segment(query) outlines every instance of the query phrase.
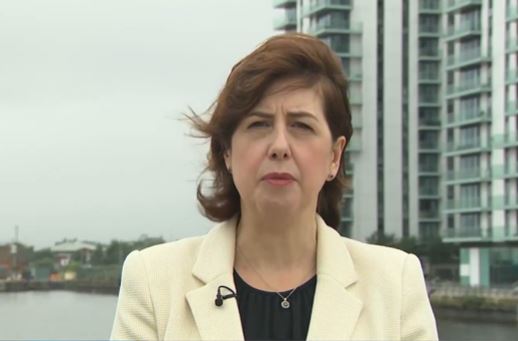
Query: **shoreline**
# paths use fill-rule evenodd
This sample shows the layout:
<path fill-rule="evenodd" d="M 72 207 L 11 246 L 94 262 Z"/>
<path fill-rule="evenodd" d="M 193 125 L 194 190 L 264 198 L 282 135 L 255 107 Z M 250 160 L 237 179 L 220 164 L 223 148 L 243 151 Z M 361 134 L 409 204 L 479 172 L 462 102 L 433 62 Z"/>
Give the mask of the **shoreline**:
<path fill-rule="evenodd" d="M 431 294 L 430 301 L 436 318 L 451 320 L 477 322 L 486 322 L 518 325 L 518 299 L 502 301 L 496 300 L 492 297 L 474 296 L 462 296 L 452 297 L 438 296 Z M 69 281 L 0 281 L 0 295 L 4 293 L 34 291 L 48 291 L 61 290 L 84 293 L 105 294 L 117 296 L 119 291 L 119 283 L 107 280 L 102 281 L 98 280 L 71 280 Z"/>

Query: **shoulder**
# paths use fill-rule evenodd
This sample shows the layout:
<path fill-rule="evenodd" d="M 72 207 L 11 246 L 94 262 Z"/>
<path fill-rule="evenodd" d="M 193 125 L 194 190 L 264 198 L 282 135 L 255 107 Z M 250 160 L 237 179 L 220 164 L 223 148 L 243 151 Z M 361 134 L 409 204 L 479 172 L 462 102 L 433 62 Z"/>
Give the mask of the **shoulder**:
<path fill-rule="evenodd" d="M 151 246 L 138 251 L 134 251 L 128 256 L 127 261 L 131 261 L 132 258 L 140 258 L 141 260 L 148 269 L 157 270 L 172 267 L 179 271 L 179 266 L 184 267 L 190 264 L 192 268 L 192 264 L 196 258 L 196 254 L 206 235 L 200 236 L 190 237 L 174 241 Z"/>
<path fill-rule="evenodd" d="M 367 277 L 377 276 L 379 278 L 383 278 L 396 277 L 401 278 L 409 267 L 415 272 L 421 272 L 421 265 L 418 258 L 414 255 L 395 248 L 385 246 L 369 244 L 344 237 L 341 237 L 348 251 L 356 270 L 360 276 Z"/>
<path fill-rule="evenodd" d="M 355 260 L 361 262 L 366 261 L 370 262 L 378 260 L 401 260 L 408 256 L 409 254 L 401 250 L 396 248 L 379 245 L 371 244 L 355 240 L 345 237 L 341 237 L 343 242 L 346 246 L 348 251 Z"/>

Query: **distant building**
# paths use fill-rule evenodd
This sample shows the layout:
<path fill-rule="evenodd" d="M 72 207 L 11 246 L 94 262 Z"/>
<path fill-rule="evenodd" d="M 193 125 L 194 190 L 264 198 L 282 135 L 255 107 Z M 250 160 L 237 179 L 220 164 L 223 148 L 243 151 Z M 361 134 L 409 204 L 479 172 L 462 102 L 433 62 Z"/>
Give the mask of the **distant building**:
<path fill-rule="evenodd" d="M 314 35 L 330 46 L 340 58 L 349 83 L 349 95 L 354 133 L 345 153 L 345 167 L 352 180 L 353 191 L 345 192 L 341 229 L 343 234 L 363 241 L 378 230 L 397 238 L 414 236 L 423 241 L 440 236 L 446 242 L 460 245 L 459 275 L 461 283 L 472 286 L 506 285 L 518 281 L 518 0 L 387 0 L 365 1 L 341 0 L 272 0 L 277 16 L 273 22 L 276 30 L 305 32 Z"/>
<path fill-rule="evenodd" d="M 51 251 L 54 255 L 55 260 L 58 266 L 62 267 L 66 267 L 74 258 L 78 259 L 81 264 L 90 264 L 92 256 L 96 248 L 96 244 L 91 242 L 78 241 L 77 239 L 66 239 L 55 243 L 55 245 L 50 248 Z"/>
<path fill-rule="evenodd" d="M 21 275 L 28 270 L 28 262 L 29 256 L 33 249 L 20 243 L 8 243 L 10 244 L 0 245 L 0 279 L 4 279 L 9 277 L 13 278 L 21 278 Z"/>

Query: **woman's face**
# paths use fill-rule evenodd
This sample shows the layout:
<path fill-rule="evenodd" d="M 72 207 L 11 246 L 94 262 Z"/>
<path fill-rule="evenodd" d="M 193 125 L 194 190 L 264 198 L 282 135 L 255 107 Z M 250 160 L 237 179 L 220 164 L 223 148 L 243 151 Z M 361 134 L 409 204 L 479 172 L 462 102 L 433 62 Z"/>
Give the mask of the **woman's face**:
<path fill-rule="evenodd" d="M 341 136 L 333 143 L 331 133 L 324 114 L 322 98 L 318 91 L 312 88 L 295 89 L 286 87 L 291 80 L 284 80 L 273 84 L 259 103 L 238 125 L 231 139 L 231 148 L 225 154 L 226 165 L 231 168 L 233 179 L 241 198 L 242 210 L 249 208 L 267 214 L 277 212 L 287 213 L 291 211 L 310 210 L 315 211 L 319 192 L 330 175 L 335 176 L 339 168 L 340 157 L 345 143 L 345 137 Z"/>

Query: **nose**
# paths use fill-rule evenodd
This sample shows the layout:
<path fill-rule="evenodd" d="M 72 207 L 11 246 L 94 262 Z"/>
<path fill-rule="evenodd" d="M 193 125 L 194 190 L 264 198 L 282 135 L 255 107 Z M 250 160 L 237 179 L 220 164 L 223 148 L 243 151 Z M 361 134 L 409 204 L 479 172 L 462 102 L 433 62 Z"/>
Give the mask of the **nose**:
<path fill-rule="evenodd" d="M 269 157 L 274 160 L 282 160 L 287 159 L 291 157 L 291 155 L 288 138 L 284 127 L 278 127 L 274 132 L 272 142 L 270 146 L 269 153 Z"/>

